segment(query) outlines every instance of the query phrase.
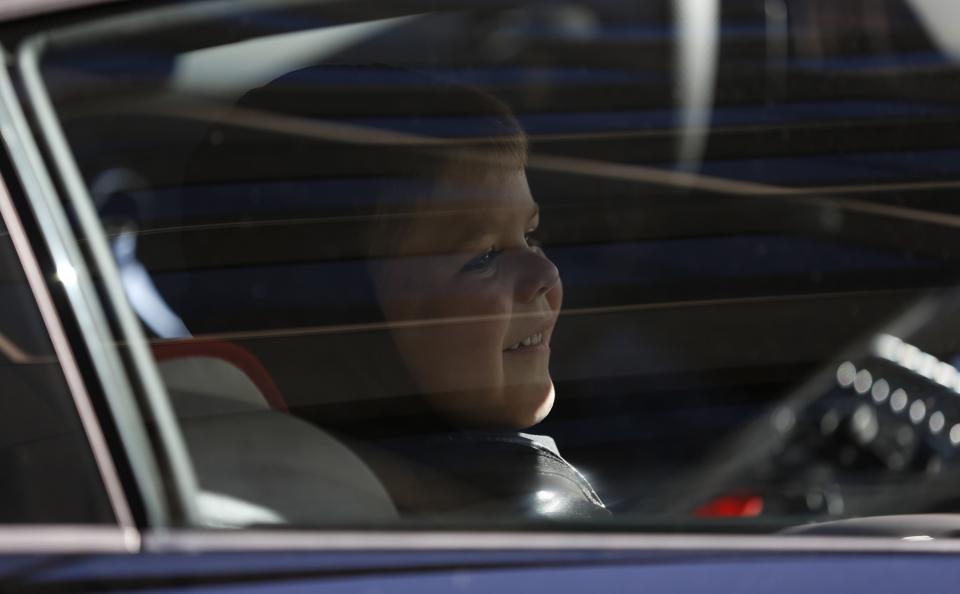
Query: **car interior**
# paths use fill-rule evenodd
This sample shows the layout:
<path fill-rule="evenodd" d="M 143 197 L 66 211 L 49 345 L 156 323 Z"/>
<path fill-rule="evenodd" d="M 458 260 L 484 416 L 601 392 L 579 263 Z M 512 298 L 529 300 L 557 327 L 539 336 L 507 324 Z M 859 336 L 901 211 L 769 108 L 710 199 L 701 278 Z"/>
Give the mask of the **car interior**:
<path fill-rule="evenodd" d="M 384 359 L 384 330 L 366 321 L 370 297 L 357 281 L 365 264 L 353 251 L 352 198 L 370 191 L 371 179 L 341 163 L 320 164 L 311 176 L 283 174 L 306 142 L 362 143 L 363 134 L 469 134 L 470 115 L 422 112 L 417 84 L 383 66 L 417 72 L 482 89 L 507 103 L 529 138 L 527 177 L 542 214 L 541 242 L 561 274 L 565 294 L 550 359 L 557 398 L 552 414 L 530 432 L 550 436 L 601 497 L 614 523 L 703 526 L 716 521 L 752 532 L 857 516 L 955 511 L 960 419 L 955 283 L 958 270 L 955 191 L 960 131 L 956 54 L 916 1 L 882 0 L 842 19 L 822 0 L 724 0 L 708 24 L 676 11 L 672 2 L 350 2 L 247 4 L 129 31 L 119 22 L 47 44 L 40 64 L 44 83 L 113 250 L 128 302 L 143 324 L 201 486 L 201 506 L 210 525 L 364 526 L 405 520 L 381 473 L 390 468 L 451 495 L 424 516 L 452 522 L 572 521 L 535 506 L 522 512 L 475 486 L 344 438 L 337 429 L 371 422 L 365 413 L 409 394 L 410 387 L 372 363 Z M 302 118 L 231 111 L 246 92 L 305 65 L 330 66 L 303 87 L 324 88 L 330 104 L 305 106 Z M 247 134 L 278 166 L 268 178 L 257 163 L 229 162 L 221 170 L 204 161 L 202 146 L 219 135 Z M 391 423 L 413 423 L 415 411 L 397 410 Z M 700 25 L 713 27 L 711 35 L 693 36 Z"/>

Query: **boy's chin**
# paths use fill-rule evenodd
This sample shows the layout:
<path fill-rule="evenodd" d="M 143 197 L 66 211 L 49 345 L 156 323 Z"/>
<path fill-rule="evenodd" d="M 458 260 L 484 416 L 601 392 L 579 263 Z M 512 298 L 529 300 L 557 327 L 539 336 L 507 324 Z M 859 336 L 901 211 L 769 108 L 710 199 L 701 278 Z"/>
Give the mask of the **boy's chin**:
<path fill-rule="evenodd" d="M 553 407 L 555 396 L 554 386 L 551 380 L 540 383 L 509 386 L 505 388 L 500 400 L 501 408 L 496 415 L 497 419 L 491 423 L 492 428 L 507 430 L 523 430 L 534 426 L 544 420 Z"/>
<path fill-rule="evenodd" d="M 436 406 L 457 426 L 471 430 L 508 430 L 515 431 L 529 428 L 539 423 L 549 414 L 554 402 L 554 387 L 552 381 L 548 379 L 542 382 L 512 385 L 491 389 L 438 394 L 431 398 Z"/>

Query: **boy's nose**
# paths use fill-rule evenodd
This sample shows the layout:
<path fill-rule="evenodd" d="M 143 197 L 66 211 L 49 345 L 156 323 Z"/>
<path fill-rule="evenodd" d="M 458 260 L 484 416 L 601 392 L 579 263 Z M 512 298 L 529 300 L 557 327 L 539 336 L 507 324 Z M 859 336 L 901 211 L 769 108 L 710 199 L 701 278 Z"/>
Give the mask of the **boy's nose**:
<path fill-rule="evenodd" d="M 540 248 L 526 249 L 516 254 L 517 264 L 516 297 L 519 302 L 531 302 L 539 296 L 547 293 L 558 285 L 560 281 L 559 271 L 555 264 L 549 260 Z"/>

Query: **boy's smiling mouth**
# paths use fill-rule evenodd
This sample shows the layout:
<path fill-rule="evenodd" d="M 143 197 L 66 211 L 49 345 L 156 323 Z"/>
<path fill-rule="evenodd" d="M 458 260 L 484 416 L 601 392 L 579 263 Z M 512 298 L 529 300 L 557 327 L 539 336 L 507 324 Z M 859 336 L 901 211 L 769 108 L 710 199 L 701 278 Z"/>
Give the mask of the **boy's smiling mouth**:
<path fill-rule="evenodd" d="M 517 353 L 531 351 L 544 351 L 549 350 L 549 345 L 553 329 L 556 322 L 556 316 L 554 315 L 547 321 L 527 331 L 530 333 L 503 349 L 503 353 Z"/>
<path fill-rule="evenodd" d="M 543 332 L 537 332 L 524 338 L 520 341 L 508 347 L 505 351 L 509 352 L 537 347 L 543 344 L 544 340 Z"/>

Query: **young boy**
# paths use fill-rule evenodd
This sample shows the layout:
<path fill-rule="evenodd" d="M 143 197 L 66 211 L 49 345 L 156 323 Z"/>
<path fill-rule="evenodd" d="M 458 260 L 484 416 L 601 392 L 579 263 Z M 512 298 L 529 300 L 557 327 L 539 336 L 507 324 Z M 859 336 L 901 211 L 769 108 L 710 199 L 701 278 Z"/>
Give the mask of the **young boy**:
<path fill-rule="evenodd" d="M 544 420 L 554 402 L 554 386 L 549 371 L 550 344 L 563 296 L 558 270 L 532 238 L 541 218 L 526 179 L 527 139 L 506 105 L 487 94 L 392 68 L 341 69 L 325 66 L 298 70 L 246 95 L 232 116 L 239 122 L 302 123 L 303 135 L 266 141 L 216 130 L 218 161 L 241 171 L 267 169 L 280 179 L 317 177 L 359 180 L 372 191 L 357 199 L 346 219 L 353 228 L 340 251 L 362 259 L 376 307 L 375 318 L 391 346 L 374 358 L 369 352 L 337 353 L 344 359 L 363 362 L 364 377 L 398 362 L 414 394 L 413 398 L 347 401 L 344 407 L 361 411 L 359 423 L 338 426 L 332 415 L 315 420 L 363 443 L 365 453 L 403 513 L 468 513 L 489 510 L 525 515 L 590 516 L 607 512 L 587 481 L 559 456 L 551 439 L 517 433 Z M 328 80 L 339 72 L 349 79 L 383 76 L 401 91 L 377 94 L 365 89 L 320 88 L 309 81 Z M 357 376 L 357 386 L 370 379 Z"/>
<path fill-rule="evenodd" d="M 521 429 L 537 424 L 550 412 L 555 394 L 549 371 L 550 342 L 563 297 L 558 270 L 532 238 L 539 224 L 539 207 L 533 199 L 525 176 L 526 142 L 522 132 L 502 103 L 475 91 L 460 90 L 460 102 L 471 102 L 488 111 L 472 119 L 487 119 L 486 128 L 503 133 L 480 142 L 429 149 L 422 155 L 428 181 L 419 195 L 392 209 L 381 208 L 369 239 L 371 250 L 370 270 L 377 298 L 398 352 L 423 397 L 455 427 L 474 429 Z"/>

